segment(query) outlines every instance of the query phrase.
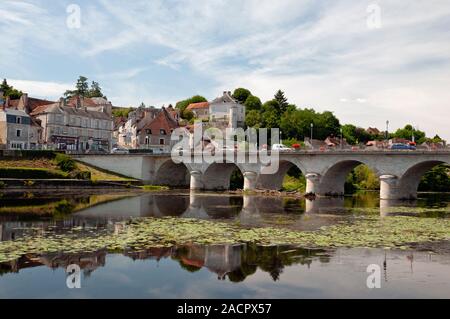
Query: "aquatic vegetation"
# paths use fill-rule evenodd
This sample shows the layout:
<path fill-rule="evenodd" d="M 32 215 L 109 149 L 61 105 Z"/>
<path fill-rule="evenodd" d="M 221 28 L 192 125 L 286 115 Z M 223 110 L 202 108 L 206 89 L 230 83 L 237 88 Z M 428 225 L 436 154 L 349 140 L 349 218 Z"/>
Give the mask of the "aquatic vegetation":
<path fill-rule="evenodd" d="M 4 262 L 14 260 L 25 254 L 34 253 L 62 252 L 71 253 L 96 251 L 100 249 L 106 249 L 112 252 L 126 249 L 139 250 L 155 247 L 170 247 L 175 245 L 194 244 L 206 245 L 219 244 L 251 243 L 266 246 L 288 244 L 307 248 L 358 247 L 381 247 L 406 249 L 410 243 L 426 242 L 450 239 L 450 220 L 444 219 L 420 218 L 397 216 L 383 218 L 375 217 L 357 218 L 352 222 L 343 222 L 333 226 L 323 227 L 316 231 L 294 231 L 281 228 L 242 228 L 236 224 L 193 219 L 183 219 L 170 217 L 162 218 L 138 218 L 125 223 L 117 223 L 113 233 L 103 230 L 99 231 L 88 229 L 77 228 L 63 234 L 57 234 L 51 229 L 41 234 L 25 236 L 15 240 L 0 243 L 0 262 Z"/>
<path fill-rule="evenodd" d="M 169 190 L 169 187 L 165 186 L 153 185 L 144 185 L 140 187 L 146 191 L 164 191 Z"/>

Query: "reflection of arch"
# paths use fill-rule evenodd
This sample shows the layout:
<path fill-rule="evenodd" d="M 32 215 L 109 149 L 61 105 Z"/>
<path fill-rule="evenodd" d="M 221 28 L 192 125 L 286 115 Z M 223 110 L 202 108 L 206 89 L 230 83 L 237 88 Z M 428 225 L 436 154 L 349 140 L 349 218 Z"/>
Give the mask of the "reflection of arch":
<path fill-rule="evenodd" d="M 353 169 L 362 164 L 369 166 L 373 170 L 369 165 L 360 161 L 354 160 L 344 160 L 333 165 L 324 173 L 320 182 L 320 186 L 319 195 L 326 195 L 339 196 L 344 195 L 345 190 L 344 189 L 346 179 L 348 175 Z"/>
<path fill-rule="evenodd" d="M 232 163 L 211 163 L 203 174 L 204 189 L 209 190 L 228 190 L 230 187 L 231 176 L 233 172 L 237 169 L 242 173 L 240 169 L 236 164 Z"/>
<path fill-rule="evenodd" d="M 274 174 L 264 174 L 264 168 L 261 172 L 257 181 L 256 187 L 260 189 L 280 190 L 283 186 L 283 181 L 285 176 L 289 170 L 293 167 L 298 167 L 301 172 L 304 173 L 304 170 L 298 165 L 293 162 L 287 160 L 283 160 L 278 162 L 278 171 Z"/>
<path fill-rule="evenodd" d="M 181 216 L 189 207 L 189 203 L 190 201 L 189 196 L 179 196 L 167 195 L 169 196 L 162 195 L 154 196 L 155 202 L 161 216 Z"/>
<path fill-rule="evenodd" d="M 434 167 L 443 164 L 449 164 L 442 161 L 432 160 L 430 161 L 426 161 L 416 164 L 411 167 L 403 174 L 399 180 L 398 185 L 401 192 L 400 199 L 417 199 L 417 192 L 422 176 Z"/>
<path fill-rule="evenodd" d="M 202 204 L 203 208 L 208 215 L 210 217 L 214 219 L 227 218 L 235 217 L 241 212 L 243 205 L 243 198 L 240 196 L 216 196 L 212 197 L 208 196 L 202 197 Z"/>
<path fill-rule="evenodd" d="M 156 178 L 155 183 L 159 185 L 164 185 L 176 187 L 185 187 L 189 186 L 190 181 L 190 177 L 189 172 L 186 166 L 182 163 L 176 164 L 172 160 L 168 160 L 161 165 L 158 170 L 156 174 Z"/>

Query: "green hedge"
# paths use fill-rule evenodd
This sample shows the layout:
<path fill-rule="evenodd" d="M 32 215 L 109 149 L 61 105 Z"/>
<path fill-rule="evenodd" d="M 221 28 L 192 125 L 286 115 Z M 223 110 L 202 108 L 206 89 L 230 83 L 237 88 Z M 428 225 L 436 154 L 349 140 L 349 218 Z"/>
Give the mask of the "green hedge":
<path fill-rule="evenodd" d="M 68 177 L 61 173 L 53 171 L 47 169 L 33 168 L 0 168 L 0 178 L 5 178 L 28 179 L 65 179 Z"/>
<path fill-rule="evenodd" d="M 76 162 L 69 156 L 65 154 L 57 154 L 55 160 L 58 166 L 62 171 L 67 172 L 71 172 L 75 170 L 76 168 Z"/>
<path fill-rule="evenodd" d="M 0 150 L 0 157 L 10 157 L 28 159 L 42 158 L 53 159 L 55 158 L 57 154 L 61 153 L 60 151 L 44 150 Z"/>

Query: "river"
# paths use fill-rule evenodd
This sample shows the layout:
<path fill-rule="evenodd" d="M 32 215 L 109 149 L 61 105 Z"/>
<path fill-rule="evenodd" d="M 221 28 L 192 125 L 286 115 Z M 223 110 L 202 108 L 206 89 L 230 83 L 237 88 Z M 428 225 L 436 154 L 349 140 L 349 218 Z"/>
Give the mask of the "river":
<path fill-rule="evenodd" d="M 254 244 L 194 245 L 159 247 L 138 251 L 128 250 L 112 253 L 104 250 L 82 253 L 56 253 L 26 254 L 15 260 L 0 264 L 0 298 L 351 298 L 450 298 L 450 244 L 442 242 L 420 245 L 413 249 L 345 248 L 308 249 L 291 245 L 275 246 L 259 246 Z M 301 231 L 311 231 L 345 221 L 357 214 L 365 214 L 382 218 L 393 215 L 409 215 L 418 218 L 447 219 L 450 215 L 450 194 L 421 194 L 419 200 L 410 202 L 380 202 L 376 193 L 363 193 L 343 198 L 322 198 L 312 201 L 301 199 L 219 193 L 190 193 L 185 190 L 157 193 L 72 194 L 68 193 L 0 193 L 0 240 L 4 242 L 16 240 L 26 234 L 50 231 L 61 234 L 72 231 L 75 226 L 92 232 L 116 232 L 118 223 L 134 218 L 162 217 L 191 218 L 237 223 L 243 227 L 278 227 Z M 81 267 L 80 289 L 68 289 L 66 267 L 73 264 Z M 377 288 L 368 288 L 369 266 L 380 276 Z"/>

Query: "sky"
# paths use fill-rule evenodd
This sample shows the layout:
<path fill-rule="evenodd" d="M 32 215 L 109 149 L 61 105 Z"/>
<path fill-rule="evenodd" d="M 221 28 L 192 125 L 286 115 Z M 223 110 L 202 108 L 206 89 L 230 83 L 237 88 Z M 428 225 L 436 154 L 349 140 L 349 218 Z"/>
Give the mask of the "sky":
<path fill-rule="evenodd" d="M 7 78 L 10 84 L 34 97 L 56 99 L 73 86 L 78 76 L 82 75 L 100 83 L 105 95 L 117 106 L 138 106 L 141 102 L 159 107 L 198 94 L 211 99 L 239 87 L 245 87 L 264 101 L 271 99 L 278 89 L 282 89 L 291 103 L 301 108 L 311 107 L 319 111 L 332 110 L 343 124 L 351 123 L 364 127 L 377 127 L 384 130 L 389 119 L 391 131 L 409 123 L 431 136 L 437 134 L 450 141 L 450 1 L 418 0 L 382 0 L 376 1 L 320 0 L 148 0 L 144 1 L 94 0 L 47 1 L 43 0 L 0 0 L 0 33 L 3 39 L 0 54 L 0 78 Z"/>

